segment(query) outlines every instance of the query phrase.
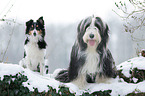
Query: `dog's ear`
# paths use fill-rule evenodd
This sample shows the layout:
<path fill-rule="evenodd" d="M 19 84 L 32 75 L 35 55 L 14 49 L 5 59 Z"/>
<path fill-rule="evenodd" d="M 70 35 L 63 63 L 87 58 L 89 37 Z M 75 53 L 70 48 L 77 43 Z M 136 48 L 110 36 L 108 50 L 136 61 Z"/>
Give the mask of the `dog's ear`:
<path fill-rule="evenodd" d="M 87 18 L 82 20 L 79 24 L 77 30 L 78 32 L 82 32 L 87 31 L 85 30 L 89 27 L 87 26 L 90 26 L 91 22 L 91 17 L 89 17 Z"/>
<path fill-rule="evenodd" d="M 43 25 L 44 25 L 44 23 L 43 16 L 42 16 L 36 21 L 38 22 Z"/>
<path fill-rule="evenodd" d="M 82 19 L 77 28 L 78 33 L 79 32 L 81 32 L 82 28 L 81 29 L 82 25 L 83 20 Z"/>
<path fill-rule="evenodd" d="M 26 22 L 26 26 L 28 26 L 32 24 L 33 22 L 32 18 L 31 20 L 30 20 Z"/>
<path fill-rule="evenodd" d="M 32 19 L 26 22 L 26 33 L 24 34 L 28 34 L 29 32 L 30 26 L 32 25 L 33 21 Z"/>
<path fill-rule="evenodd" d="M 109 31 L 109 28 L 107 24 L 105 24 L 104 28 L 105 26 L 104 30 L 105 28 L 104 32 L 104 36 L 108 35 Z"/>
<path fill-rule="evenodd" d="M 108 42 L 109 36 L 109 28 L 107 24 L 105 24 L 104 26 L 104 30 L 103 34 L 104 32 L 103 36 L 103 40 L 104 42 Z M 106 48 L 107 44 L 104 43 Z"/>

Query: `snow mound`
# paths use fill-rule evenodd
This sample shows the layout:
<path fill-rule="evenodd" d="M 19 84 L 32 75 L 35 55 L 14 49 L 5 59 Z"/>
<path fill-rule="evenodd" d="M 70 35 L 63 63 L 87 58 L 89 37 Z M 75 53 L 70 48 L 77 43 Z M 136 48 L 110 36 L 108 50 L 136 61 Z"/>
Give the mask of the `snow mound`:
<path fill-rule="evenodd" d="M 24 86 L 29 88 L 29 90 L 34 91 L 33 87 L 34 88 L 38 88 L 39 93 L 40 92 L 47 91 L 49 90 L 47 86 L 51 86 L 57 90 L 58 92 L 59 86 L 64 86 L 69 87 L 71 93 L 76 93 L 76 95 L 80 95 L 86 92 L 90 93 L 90 94 L 96 91 L 112 90 L 111 95 L 112 96 L 116 96 L 121 95 L 119 96 L 124 96 L 128 94 L 133 92 L 137 93 L 141 92 L 145 92 L 145 82 L 143 79 L 141 82 L 135 83 L 129 83 L 125 82 L 123 78 L 120 78 L 120 76 L 118 76 L 114 79 L 109 79 L 107 83 L 99 83 L 89 84 L 83 89 L 79 89 L 78 87 L 71 83 L 62 83 L 58 81 L 55 80 L 53 74 L 52 74 L 41 76 L 39 73 L 31 71 L 32 70 L 22 68 L 21 66 L 16 64 L 12 64 L 0 63 L 0 76 L 2 81 L 4 75 L 14 75 L 18 73 L 23 73 L 26 77 L 27 75 L 28 81 L 23 83 Z M 135 68 L 139 69 L 140 70 L 145 70 L 145 57 L 138 57 L 134 58 L 124 62 L 117 66 L 117 70 L 119 70 L 124 76 L 128 77 L 128 78 L 132 76 L 130 73 L 130 70 L 132 70 Z M 138 80 L 138 78 L 134 77 L 132 77 L 132 80 L 135 82 L 139 81 Z M 59 70 L 61 70 L 60 68 Z M 55 73 L 54 75 L 56 75 Z"/>
<path fill-rule="evenodd" d="M 141 57 L 136 57 L 132 59 L 130 59 L 124 62 L 117 66 L 117 70 L 122 70 L 122 72 L 125 76 L 129 77 L 130 76 L 129 71 L 132 69 L 137 68 L 141 70 L 145 70 L 145 57 L 139 56 Z"/>

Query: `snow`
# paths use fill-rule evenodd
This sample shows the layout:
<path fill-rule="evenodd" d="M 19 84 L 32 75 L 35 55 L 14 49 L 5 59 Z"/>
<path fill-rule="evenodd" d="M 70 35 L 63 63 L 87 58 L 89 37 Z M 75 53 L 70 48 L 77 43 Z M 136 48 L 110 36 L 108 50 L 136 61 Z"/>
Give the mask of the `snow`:
<path fill-rule="evenodd" d="M 130 70 L 134 68 L 143 69 L 145 70 L 145 57 L 139 56 L 141 57 L 136 57 L 132 59 L 130 59 L 124 62 L 117 66 L 118 71 L 119 70 L 123 69 L 122 73 L 127 77 L 129 77 L 130 76 L 129 71 Z"/>
<path fill-rule="evenodd" d="M 23 73 L 26 77 L 27 75 L 28 81 L 23 83 L 23 85 L 29 88 L 29 90 L 33 91 L 34 89 L 32 88 L 38 88 L 39 93 L 40 92 L 44 91 L 48 91 L 49 90 L 47 86 L 47 85 L 51 86 L 57 90 L 58 92 L 59 86 L 65 86 L 70 88 L 70 92 L 75 93 L 77 94 L 75 95 L 81 95 L 82 93 L 89 92 L 90 94 L 96 91 L 112 90 L 111 95 L 112 96 L 119 96 L 117 95 L 124 96 L 128 94 L 129 93 L 136 92 L 145 92 L 145 81 L 136 84 L 130 83 L 128 83 L 124 82 L 124 80 L 118 77 L 114 79 L 108 79 L 107 82 L 103 83 L 99 83 L 89 84 L 83 89 L 79 89 L 78 87 L 71 83 L 62 83 L 58 81 L 57 81 L 53 78 L 55 74 L 52 74 L 41 76 L 39 73 L 31 71 L 32 70 L 22 68 L 22 67 L 16 64 L 14 64 L 0 63 L 0 76 L 2 81 L 4 75 L 14 75 L 20 72 Z M 145 57 L 136 57 L 124 62 L 117 66 L 117 69 L 122 71 L 125 75 L 125 76 L 129 77 L 130 76 L 129 71 L 130 70 L 137 67 L 139 69 L 145 69 Z M 132 79 L 135 81 L 137 81 L 137 79 L 135 78 Z M 57 70 L 56 72 L 53 73 L 57 73 Z M 61 70 L 60 68 L 59 70 Z"/>

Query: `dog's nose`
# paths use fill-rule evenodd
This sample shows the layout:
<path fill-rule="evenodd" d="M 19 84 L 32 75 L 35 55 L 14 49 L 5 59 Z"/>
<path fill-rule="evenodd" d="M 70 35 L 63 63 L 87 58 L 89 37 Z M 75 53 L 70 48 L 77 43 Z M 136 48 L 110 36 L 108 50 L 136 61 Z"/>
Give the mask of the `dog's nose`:
<path fill-rule="evenodd" d="M 91 34 L 89 35 L 92 40 L 94 38 L 94 34 Z"/>
<path fill-rule="evenodd" d="M 34 32 L 33 35 L 36 36 L 36 32 Z"/>

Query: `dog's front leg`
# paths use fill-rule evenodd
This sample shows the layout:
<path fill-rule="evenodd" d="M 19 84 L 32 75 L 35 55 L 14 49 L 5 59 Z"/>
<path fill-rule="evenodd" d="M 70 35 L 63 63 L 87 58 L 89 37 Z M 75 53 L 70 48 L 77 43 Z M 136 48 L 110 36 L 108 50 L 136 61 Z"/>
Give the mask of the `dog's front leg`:
<path fill-rule="evenodd" d="M 40 65 L 40 74 L 43 75 L 44 71 L 44 62 L 41 62 Z"/>
<path fill-rule="evenodd" d="M 25 58 L 25 62 L 26 68 L 27 68 L 31 70 L 32 70 L 32 66 L 31 61 L 28 57 Z"/>

